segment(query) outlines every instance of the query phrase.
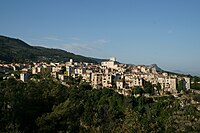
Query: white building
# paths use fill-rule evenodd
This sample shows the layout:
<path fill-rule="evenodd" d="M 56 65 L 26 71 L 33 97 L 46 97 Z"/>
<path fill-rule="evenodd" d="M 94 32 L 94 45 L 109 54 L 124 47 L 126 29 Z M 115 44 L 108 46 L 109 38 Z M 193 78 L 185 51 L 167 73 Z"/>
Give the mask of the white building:
<path fill-rule="evenodd" d="M 28 81 L 30 77 L 30 73 L 28 72 L 24 72 L 20 74 L 20 80 L 22 80 L 24 82 Z"/>
<path fill-rule="evenodd" d="M 105 87 L 112 87 L 112 85 L 113 79 L 111 74 L 103 74 L 102 77 L 102 86 Z"/>
<path fill-rule="evenodd" d="M 62 81 L 66 79 L 68 77 L 66 75 L 62 74 L 58 74 L 58 79 L 62 80 Z"/>
<path fill-rule="evenodd" d="M 113 58 L 110 58 L 110 60 L 101 62 L 101 66 L 107 67 L 108 68 L 117 69 L 118 67 L 117 62 L 116 64 L 116 60 L 113 56 Z"/>
<path fill-rule="evenodd" d="M 116 84 L 117 89 L 123 89 L 124 88 L 124 84 L 123 80 L 118 80 L 117 79 Z"/>
<path fill-rule="evenodd" d="M 92 73 L 91 80 L 92 86 L 96 87 L 101 86 L 102 86 L 102 73 Z"/>
<path fill-rule="evenodd" d="M 67 71 L 66 75 L 68 76 L 71 76 L 72 74 L 73 67 L 69 66 L 66 66 L 66 73 Z"/>
<path fill-rule="evenodd" d="M 32 74 L 37 74 L 37 68 L 36 67 L 32 67 Z"/>
<path fill-rule="evenodd" d="M 186 89 L 189 90 L 191 85 L 191 83 L 190 78 L 186 77 L 184 77 L 184 82 L 185 80 L 184 84 Z"/>
<path fill-rule="evenodd" d="M 177 79 L 176 78 L 166 77 L 159 77 L 158 79 L 158 83 L 160 83 L 162 91 L 162 93 L 167 92 L 171 92 L 169 93 L 176 94 L 177 92 Z"/>
<path fill-rule="evenodd" d="M 81 67 L 77 68 L 74 69 L 75 73 L 75 74 L 82 75 L 86 72 L 86 69 Z"/>

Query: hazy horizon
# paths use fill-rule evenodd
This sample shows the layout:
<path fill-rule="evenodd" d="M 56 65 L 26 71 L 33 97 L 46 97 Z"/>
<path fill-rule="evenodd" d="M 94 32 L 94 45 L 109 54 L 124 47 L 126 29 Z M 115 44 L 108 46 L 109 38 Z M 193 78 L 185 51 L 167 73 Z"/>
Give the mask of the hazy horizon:
<path fill-rule="evenodd" d="M 0 27 L 1 31 L 0 34 L 7 36 L 21 39 L 31 45 L 36 45 L 54 48 L 59 48 L 73 53 L 96 58 L 103 58 L 116 57 L 118 61 L 123 63 L 138 64 L 158 64 L 158 66 L 165 70 L 174 71 L 174 70 L 197 75 L 200 75 L 200 62 L 199 58 L 200 54 L 198 50 L 200 49 L 200 7 L 199 9 L 200 1 L 196 0 L 191 1 L 187 0 L 173 0 L 161 1 L 157 0 L 147 1 L 148 0 L 141 1 L 131 0 L 119 1 L 109 0 L 95 1 L 87 0 L 83 1 L 79 0 L 73 1 L 72 0 L 66 1 L 63 0 L 59 1 L 45 0 L 41 1 L 37 0 L 33 1 L 10 1 L 2 0 L 0 7 L 2 9 Z"/>

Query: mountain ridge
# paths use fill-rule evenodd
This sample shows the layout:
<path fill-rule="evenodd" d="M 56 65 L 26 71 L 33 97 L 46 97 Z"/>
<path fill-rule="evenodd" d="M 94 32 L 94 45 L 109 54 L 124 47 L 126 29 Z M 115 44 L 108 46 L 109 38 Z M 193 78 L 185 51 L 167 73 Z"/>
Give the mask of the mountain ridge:
<path fill-rule="evenodd" d="M 0 36 L 0 58 L 1 62 L 8 62 L 8 63 L 12 62 L 16 62 L 16 63 L 20 62 L 47 61 L 54 61 L 65 62 L 72 58 L 74 60 L 80 62 L 86 62 L 97 63 L 99 59 L 92 58 L 74 54 L 60 49 L 49 48 L 38 46 L 32 46 L 25 42 L 19 39 L 8 37 L 1 35 Z"/>

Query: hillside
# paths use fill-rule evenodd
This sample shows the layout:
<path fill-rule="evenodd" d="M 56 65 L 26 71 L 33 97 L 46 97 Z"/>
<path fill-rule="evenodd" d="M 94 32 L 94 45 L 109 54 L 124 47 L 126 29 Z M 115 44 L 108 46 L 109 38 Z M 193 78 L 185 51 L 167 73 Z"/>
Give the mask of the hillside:
<path fill-rule="evenodd" d="M 0 62 L 5 62 L 9 63 L 14 62 L 23 62 L 42 61 L 52 61 L 57 62 L 64 61 L 69 61 L 69 59 L 73 59 L 74 61 L 83 62 L 91 62 L 95 63 L 98 61 L 94 58 L 91 58 L 82 56 L 80 55 L 76 55 L 72 53 L 63 50 L 57 49 L 47 48 L 43 47 L 31 46 L 21 40 L 3 36 L 0 36 Z"/>

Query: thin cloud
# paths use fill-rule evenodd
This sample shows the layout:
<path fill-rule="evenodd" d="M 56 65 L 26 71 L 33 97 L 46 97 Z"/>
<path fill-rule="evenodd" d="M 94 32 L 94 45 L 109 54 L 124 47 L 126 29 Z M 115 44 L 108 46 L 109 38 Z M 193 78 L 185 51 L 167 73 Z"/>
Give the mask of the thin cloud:
<path fill-rule="evenodd" d="M 72 37 L 71 40 L 78 41 L 80 41 L 80 38 L 76 37 Z"/>
<path fill-rule="evenodd" d="M 92 53 L 101 51 L 102 47 L 102 45 L 109 43 L 111 41 L 109 41 L 105 39 L 99 39 L 94 41 L 88 42 L 84 42 L 79 39 L 78 40 L 80 41 L 76 41 L 69 43 L 64 44 L 64 48 L 65 48 L 76 53 L 78 52 L 79 53 Z"/>
<path fill-rule="evenodd" d="M 104 45 L 108 44 L 111 41 L 104 39 L 99 39 L 87 41 L 84 41 L 77 37 L 73 37 L 65 39 L 60 38 L 51 36 L 47 36 L 42 38 L 33 44 L 41 44 L 36 46 L 42 46 L 52 48 L 57 48 L 65 50 L 71 52 L 75 54 L 79 54 L 88 56 L 92 56 L 97 55 L 101 53 L 105 47 Z"/>
<path fill-rule="evenodd" d="M 65 49 L 68 51 L 79 54 L 88 55 L 86 56 L 91 56 L 102 51 L 102 45 L 104 44 L 108 44 L 106 43 L 110 42 L 104 39 L 100 39 L 90 42 L 73 42 L 64 44 L 63 47 Z"/>
<path fill-rule="evenodd" d="M 106 44 L 110 42 L 109 40 L 101 39 L 94 41 L 95 44 Z"/>
<path fill-rule="evenodd" d="M 63 47 L 68 51 L 79 54 L 84 54 L 93 53 L 91 52 L 95 51 L 95 49 L 86 44 L 76 43 L 71 43 L 67 44 L 64 44 Z"/>
<path fill-rule="evenodd" d="M 44 37 L 44 39 L 54 41 L 64 41 L 62 39 L 55 37 Z"/>

